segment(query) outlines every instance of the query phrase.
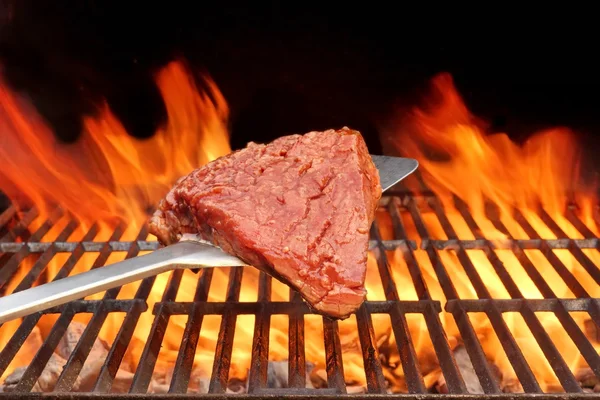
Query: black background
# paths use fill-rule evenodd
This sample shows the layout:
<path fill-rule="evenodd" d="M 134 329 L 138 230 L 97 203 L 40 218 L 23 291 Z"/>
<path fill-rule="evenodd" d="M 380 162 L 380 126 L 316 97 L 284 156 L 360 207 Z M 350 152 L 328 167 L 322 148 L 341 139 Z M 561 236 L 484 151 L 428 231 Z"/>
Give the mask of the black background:
<path fill-rule="evenodd" d="M 432 76 L 443 71 L 451 72 L 470 109 L 519 140 L 536 129 L 565 124 L 582 133 L 582 140 L 589 146 L 595 146 L 594 133 L 600 128 L 598 91 L 600 84 L 596 22 L 583 20 L 591 11 L 580 10 L 568 19 L 561 9 L 558 19 L 536 13 L 515 23 L 513 12 L 499 17 L 500 7 L 490 4 L 490 9 L 457 19 L 439 11 L 437 19 L 432 16 L 437 6 L 427 3 L 423 10 L 410 10 L 402 3 L 361 3 L 360 7 L 346 3 L 317 3 L 313 6 L 293 7 L 281 2 L 203 4 L 191 2 L 156 2 L 0 0 L 0 57 L 5 75 L 14 89 L 27 93 L 63 140 L 74 140 L 79 133 L 81 114 L 92 113 L 100 99 L 105 98 L 131 134 L 148 138 L 165 118 L 163 104 L 151 76 L 163 65 L 174 58 L 184 57 L 195 71 L 208 71 L 222 91 L 231 108 L 232 148 L 241 148 L 248 140 L 265 141 L 286 134 L 348 125 L 362 131 L 373 154 L 381 151 L 375 125 L 393 112 L 396 103 L 413 104 Z"/>

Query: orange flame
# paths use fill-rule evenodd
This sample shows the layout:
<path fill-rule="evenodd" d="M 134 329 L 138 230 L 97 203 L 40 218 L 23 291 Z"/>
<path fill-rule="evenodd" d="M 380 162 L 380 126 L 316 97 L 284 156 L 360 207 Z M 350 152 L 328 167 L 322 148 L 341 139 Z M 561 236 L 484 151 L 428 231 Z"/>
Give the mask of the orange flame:
<path fill-rule="evenodd" d="M 208 93 L 197 91 L 193 79 L 180 63 L 171 63 L 158 74 L 157 81 L 165 102 L 169 119 L 166 127 L 162 128 L 149 140 L 140 140 L 130 137 L 106 104 L 101 107 L 100 116 L 85 118 L 83 135 L 79 141 L 71 145 L 60 144 L 39 115 L 4 85 L 0 86 L 1 126 L 3 133 L 0 155 L 7 165 L 0 174 L 3 192 L 16 200 L 24 194 L 47 213 L 49 200 L 63 207 L 85 222 L 105 221 L 117 217 L 139 229 L 139 224 L 145 222 L 147 208 L 154 205 L 177 178 L 213 159 L 230 151 L 226 126 L 228 114 L 227 104 L 215 84 L 207 80 Z"/>
<path fill-rule="evenodd" d="M 35 205 L 40 211 L 39 216 L 29 228 L 35 230 L 43 223 L 57 205 L 77 218 L 81 224 L 69 239 L 73 241 L 80 240 L 94 222 L 101 225 L 95 240 L 108 240 L 118 223 L 123 223 L 127 227 L 120 240 L 135 240 L 147 217 L 148 208 L 154 207 L 175 181 L 195 168 L 230 152 L 227 129 L 228 107 L 224 98 L 212 80 L 205 78 L 206 90 L 200 91 L 196 86 L 194 79 L 181 63 L 173 62 L 161 70 L 155 78 L 166 105 L 168 121 L 150 140 L 140 140 L 129 136 L 107 104 L 101 106 L 98 116 L 85 118 L 83 135 L 75 144 L 59 143 L 51 130 L 31 106 L 0 81 L 0 127 L 2 131 L 0 154 L 3 164 L 0 174 L 0 189 L 19 206 Z M 123 316 L 110 316 L 100 336 L 110 340 L 118 330 Z M 139 344 L 144 342 L 152 321 L 152 313 L 145 313 L 134 336 Z M 165 274 L 158 277 L 149 298 L 149 305 L 160 300 L 169 275 Z M 63 253 L 53 258 L 48 267 L 48 279 L 52 279 L 67 259 Z M 26 260 L 8 286 L 8 294 L 14 289 L 31 266 L 31 260 Z M 82 272 L 92 265 L 98 254 L 86 253 L 79 262 L 72 273 Z M 65 225 L 69 216 L 65 216 L 42 240 L 51 242 Z M 118 298 L 132 298 L 139 283 L 124 286 Z M 181 285 L 182 289 L 193 293 L 197 276 L 192 274 Z M 14 331 L 14 322 L 1 329 L 3 343 Z M 122 259 L 124 254 L 113 253 L 107 263 Z M 42 332 L 47 332 L 51 324 L 47 322 L 41 326 Z M 86 321 L 90 316 L 78 315 L 76 319 Z M 102 299 L 102 293 L 89 298 Z"/>
<path fill-rule="evenodd" d="M 153 207 L 179 177 L 229 151 L 227 128 L 228 106 L 214 82 L 206 77 L 201 91 L 181 62 L 168 64 L 155 78 L 167 108 L 168 123 L 147 140 L 132 139 L 105 103 L 97 116 L 85 118 L 83 134 L 78 142 L 67 145 L 58 143 L 49 127 L 29 104 L 0 81 L 0 160 L 0 189 L 18 205 L 35 205 L 41 212 L 29 228 L 38 229 L 58 204 L 82 223 L 68 239 L 80 241 L 93 223 L 101 225 L 95 240 L 108 240 L 119 222 L 127 227 L 120 240 L 135 240 L 147 217 L 147 210 Z M 572 133 L 565 129 L 548 130 L 533 137 L 523 146 L 516 146 L 504 134 L 486 135 L 483 124 L 469 113 L 447 74 L 434 79 L 434 92 L 429 107 L 402 117 L 400 128 L 387 129 L 387 140 L 408 156 L 418 158 L 425 181 L 442 199 L 451 222 L 461 240 L 474 238 L 452 203 L 451 193 L 465 200 L 485 236 L 493 240 L 507 237 L 486 218 L 485 204 L 488 199 L 499 205 L 502 221 L 515 238 L 526 238 L 525 232 L 512 217 L 512 207 L 517 207 L 542 238 L 555 237 L 535 212 L 539 201 L 569 237 L 582 237 L 562 214 L 576 169 L 578 154 Z M 540 382 L 548 388 L 556 384 L 556 378 L 524 322 L 517 316 L 505 314 L 505 318 Z M 366 385 L 355 317 L 339 323 L 346 382 Z M 390 367 L 384 372 L 395 390 L 406 390 L 401 363 L 395 346 L 389 316 L 373 315 L 376 339 Z M 250 366 L 254 316 L 237 316 L 230 377 L 245 379 Z M 437 363 L 423 315 L 407 315 L 410 331 L 428 387 L 437 379 Z M 205 316 L 193 368 L 202 376 L 210 375 L 221 321 L 219 316 Z M 488 355 L 504 373 L 507 386 L 515 375 L 485 315 L 471 315 L 471 319 Z M 173 368 L 187 320 L 185 316 L 171 316 L 156 368 L 167 376 Z M 306 358 L 323 371 L 325 360 L 322 319 L 317 316 L 305 316 Z M 573 369 L 584 364 L 575 347 L 552 314 L 538 316 Z M 133 371 L 137 365 L 154 317 L 150 311 L 142 314 L 121 368 Z M 542 298 L 541 294 L 509 250 L 499 250 L 498 255 L 526 298 Z M 399 251 L 387 254 L 393 265 L 393 276 L 403 301 L 418 299 L 403 254 Z M 461 298 L 478 298 L 454 252 L 442 250 L 441 257 Z M 467 252 L 495 299 L 510 297 L 481 250 Z M 272 316 L 271 323 L 269 359 L 287 359 L 288 322 L 285 316 Z M 574 297 L 540 252 L 525 251 L 549 282 L 558 297 Z M 556 250 L 556 255 L 578 279 L 591 296 L 600 296 L 599 288 L 568 251 Z M 427 254 L 419 250 L 414 253 L 434 300 L 445 298 Z M 366 284 L 369 300 L 385 300 L 375 257 L 369 253 Z M 214 269 L 208 301 L 225 301 L 229 275 L 228 269 Z M 239 301 L 257 301 L 258 271 L 251 269 L 244 270 Z M 193 301 L 198 276 L 185 270 L 176 301 Z M 110 315 L 99 336 L 111 344 L 120 328 L 123 316 Z M 148 299 L 149 309 L 161 299 L 170 275 L 158 275 Z M 460 335 L 451 315 L 440 315 L 452 347 L 460 343 Z M 597 234 L 592 214 L 593 197 L 581 198 L 581 219 Z M 48 273 L 35 284 L 52 279 L 69 256 L 60 253 L 49 262 Z M 422 214 L 432 238 L 446 237 L 434 214 Z M 274 280 L 272 284 L 272 301 L 288 301 L 290 289 Z M 15 289 L 34 261 L 29 258 L 23 262 L 17 275 L 8 283 L 7 294 Z M 71 217 L 65 214 L 43 238 L 53 242 Z M 88 270 L 98 254 L 85 253 L 71 274 Z M 6 343 L 20 322 L 15 321 L 0 327 L 0 343 Z M 392 238 L 389 215 L 377 213 L 384 238 Z M 32 350 L 21 351 L 4 376 L 16 367 L 28 363 Z M 118 298 L 133 298 L 140 282 L 124 286 Z M 38 327 L 45 338 L 56 317 L 45 316 Z M 413 223 L 403 214 L 410 240 L 419 237 Z M 121 260 L 125 254 L 113 253 L 106 264 Z M 596 250 L 585 253 L 600 265 Z M 76 320 L 87 323 L 89 315 L 76 315 Z M 585 316 L 573 316 L 582 327 Z M 102 299 L 102 292 L 88 299 Z"/>
<path fill-rule="evenodd" d="M 583 237 L 565 217 L 569 194 L 575 189 L 579 171 L 579 150 L 574 134 L 566 128 L 553 129 L 537 133 L 520 146 L 514 143 L 504 133 L 488 134 L 485 130 L 485 124 L 470 113 L 454 86 L 450 76 L 442 73 L 433 80 L 431 94 L 426 105 L 400 117 L 391 128 L 386 129 L 383 139 L 400 153 L 419 160 L 423 182 L 439 196 L 453 228 L 460 239 L 475 239 L 473 234 L 454 205 L 453 194 L 467 204 L 483 235 L 489 239 L 505 239 L 507 234 L 498 230 L 486 216 L 486 203 L 492 202 L 498 206 L 500 220 L 513 238 L 528 239 L 527 234 L 513 216 L 513 209 L 518 209 L 541 238 L 552 239 L 557 237 L 538 215 L 538 208 L 540 204 L 568 237 L 579 238 Z M 560 387 L 554 373 L 521 316 L 516 313 L 505 313 L 505 318 L 543 389 Z M 471 320 L 484 345 L 487 355 L 503 372 L 506 386 L 515 380 L 514 372 L 485 315 L 471 314 Z M 550 313 L 538 313 L 537 316 L 568 364 L 574 369 L 586 364 L 579 352 L 554 315 Z M 497 250 L 497 254 L 525 298 L 542 298 L 543 296 L 510 250 Z M 511 298 L 482 250 L 467 250 L 469 257 L 494 298 Z M 558 298 L 574 298 L 573 294 L 540 251 L 526 249 L 525 254 L 547 281 Z M 478 297 L 454 251 L 439 252 L 460 298 L 471 299 Z M 553 250 L 555 254 L 592 297 L 600 296 L 600 288 L 568 250 Z M 424 251 L 417 251 L 416 256 L 434 298 L 443 300 L 444 296 L 430 262 Z M 585 195 L 576 200 L 583 206 L 579 218 L 597 235 L 597 230 L 591 213 L 595 198 L 591 195 Z M 422 216 L 433 239 L 446 239 L 447 235 L 433 214 L 426 213 Z M 395 279 L 406 281 L 408 276 L 398 272 L 407 269 L 402 256 L 399 252 L 394 259 Z M 446 315 L 442 318 L 448 334 L 452 339 L 460 336 L 453 320 Z M 584 251 L 596 265 L 600 265 L 598 251 Z M 573 313 L 573 317 L 583 330 L 586 316 Z M 407 290 L 402 298 L 417 299 L 415 291 Z M 417 192 L 421 187 L 415 178 L 408 181 Z M 418 237 L 413 226 L 408 236 Z"/>

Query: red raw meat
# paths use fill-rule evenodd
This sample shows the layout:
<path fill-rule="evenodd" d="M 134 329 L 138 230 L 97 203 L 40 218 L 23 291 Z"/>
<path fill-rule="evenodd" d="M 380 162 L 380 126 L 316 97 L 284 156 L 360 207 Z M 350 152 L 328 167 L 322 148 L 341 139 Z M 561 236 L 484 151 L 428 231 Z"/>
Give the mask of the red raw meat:
<path fill-rule="evenodd" d="M 251 143 L 244 149 L 220 158 L 192 172 L 178 182 L 161 202 L 150 222 L 150 231 L 165 245 L 177 242 L 184 233 L 198 234 L 203 238 L 295 288 L 316 311 L 334 318 L 346 318 L 363 303 L 366 293 L 364 286 L 367 262 L 369 232 L 382 191 L 377 170 L 360 133 L 347 128 L 282 137 L 266 145 Z"/>

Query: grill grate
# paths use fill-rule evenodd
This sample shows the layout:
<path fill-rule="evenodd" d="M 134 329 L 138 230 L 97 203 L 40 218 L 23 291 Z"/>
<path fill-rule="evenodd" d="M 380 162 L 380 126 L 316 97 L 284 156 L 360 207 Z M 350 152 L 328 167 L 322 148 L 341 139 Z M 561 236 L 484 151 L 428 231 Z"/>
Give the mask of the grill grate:
<path fill-rule="evenodd" d="M 525 393 L 546 397 L 577 398 L 585 396 L 583 389 L 542 324 L 537 313 L 546 312 L 554 314 L 595 375 L 600 380 L 600 356 L 572 316 L 572 312 L 585 312 L 600 332 L 600 299 L 592 298 L 573 273 L 552 250 L 567 250 L 596 283 L 600 285 L 600 271 L 585 251 L 598 249 L 599 240 L 570 207 L 565 217 L 580 232 L 583 239 L 569 238 L 547 212 L 540 208 L 538 216 L 558 239 L 542 239 L 521 212 L 515 210 L 515 219 L 529 239 L 512 238 L 492 206 L 487 216 L 496 229 L 507 234 L 507 239 L 492 241 L 486 239 L 467 206 L 455 198 L 455 207 L 473 236 L 472 240 L 460 239 L 439 199 L 432 195 L 415 197 L 404 192 L 383 197 L 381 208 L 390 216 L 394 239 L 384 240 L 377 222 L 372 225 L 370 249 L 376 260 L 385 300 L 365 302 L 356 314 L 357 334 L 363 359 L 368 392 L 375 398 L 387 397 L 387 387 L 373 326 L 372 314 L 389 314 L 409 396 L 427 395 L 428 389 L 411 334 L 407 314 L 421 314 L 424 320 L 449 394 L 464 398 L 469 397 L 467 386 L 440 318 L 443 309 L 453 317 L 474 370 L 485 395 L 515 396 L 503 393 L 470 317 L 474 313 L 485 313 Z M 223 394 L 227 390 L 237 316 L 249 314 L 255 317 L 247 393 L 258 398 L 289 394 L 324 397 L 347 393 L 344 377 L 344 352 L 340 339 L 338 322 L 323 319 L 327 389 L 306 389 L 305 315 L 312 313 L 294 291 L 290 291 L 290 302 L 272 301 L 272 278 L 260 272 L 257 302 L 240 302 L 240 291 L 244 268 L 231 268 L 225 302 L 207 301 L 214 270 L 206 269 L 199 276 L 192 302 L 175 301 L 184 271 L 172 271 L 161 300 L 152 308 L 153 319 L 129 393 L 144 394 L 148 390 L 170 318 L 177 315 L 188 316 L 168 391 L 169 395 L 186 393 L 190 382 L 193 360 L 205 316 L 222 316 L 209 386 L 209 394 Z M 74 316 L 80 313 L 91 313 L 91 318 L 56 382 L 51 398 L 67 398 L 109 314 L 119 312 L 125 315 L 89 397 L 105 397 L 109 393 L 141 316 L 148 309 L 147 300 L 156 278 L 143 279 L 132 299 L 118 299 L 120 288 L 106 291 L 102 300 L 82 300 L 26 317 L 0 350 L 0 376 L 4 373 L 19 350 L 44 314 L 59 314 L 58 319 L 12 393 L 0 393 L 0 397 L 31 398 L 31 391 Z M 102 267 L 113 252 L 126 252 L 127 258 L 158 248 L 156 242 L 146 240 L 148 233 L 145 226 L 134 241 L 119 241 L 127 227 L 119 224 L 107 242 L 94 242 L 99 226 L 93 225 L 79 243 L 66 241 L 79 225 L 71 219 L 53 242 L 42 242 L 43 238 L 59 219 L 66 217 L 58 208 L 32 233 L 28 227 L 39 216 L 35 208 L 22 214 L 10 207 L 0 215 L 0 293 L 5 294 L 10 284 L 18 291 L 29 287 L 44 274 L 49 261 L 58 253 L 71 253 L 53 280 L 67 276 L 86 252 L 98 252 L 93 268 Z M 565 393 L 554 395 L 544 394 L 521 347 L 503 317 L 503 313 L 519 313 L 535 339 Z M 270 325 L 272 316 L 281 314 L 289 317 L 289 379 L 287 388 L 269 388 L 267 382 Z M 497 254 L 498 249 L 512 253 L 543 298 L 527 299 Z M 495 299 L 468 253 L 469 249 L 482 251 L 509 295 L 508 299 Z M 404 259 L 418 300 L 404 300 L 394 279 L 388 256 L 389 251 L 398 251 Z M 538 250 L 576 298 L 559 299 L 549 283 L 534 265 L 528 250 Z M 454 252 L 478 298 L 462 299 L 442 256 L 444 252 Z M 445 299 L 432 298 L 415 252 L 425 251 Z M 435 217 L 447 239 L 436 239 L 425 220 L 425 210 Z M 22 261 L 33 253 L 39 256 L 28 273 L 14 281 Z M 419 237 L 410 240 L 401 213 L 409 215 Z"/>

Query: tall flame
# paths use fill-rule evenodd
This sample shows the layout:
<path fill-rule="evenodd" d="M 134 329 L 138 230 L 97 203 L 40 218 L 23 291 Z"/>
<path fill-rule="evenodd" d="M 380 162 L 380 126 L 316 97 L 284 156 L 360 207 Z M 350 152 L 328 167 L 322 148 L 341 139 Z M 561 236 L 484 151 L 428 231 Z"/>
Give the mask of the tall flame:
<path fill-rule="evenodd" d="M 4 82 L 0 82 L 0 155 L 3 165 L 0 171 L 0 190 L 10 197 L 14 204 L 23 208 L 35 205 L 39 211 L 39 217 L 29 226 L 32 231 L 39 228 L 57 206 L 76 217 L 80 225 L 68 240 L 79 241 L 95 222 L 101 226 L 94 240 L 108 240 L 119 222 L 126 227 L 120 240 L 135 240 L 148 216 L 148 210 L 155 206 L 177 179 L 209 161 L 230 152 L 227 129 L 228 105 L 211 78 L 204 78 L 205 90 L 199 90 L 193 77 L 181 62 L 171 62 L 156 75 L 156 82 L 162 94 L 168 117 L 168 123 L 157 131 L 152 138 L 143 140 L 130 137 L 107 103 L 102 105 L 97 116 L 84 118 L 84 132 L 75 144 L 61 144 L 46 123 L 24 98 L 13 93 Z M 128 352 L 139 355 L 151 325 L 152 313 L 143 313 L 132 341 L 140 348 L 133 346 Z M 122 322 L 122 315 L 110 314 L 100 336 L 110 342 Z M 158 276 L 148 300 L 150 306 L 161 299 L 169 274 Z M 68 255 L 58 253 L 48 265 L 47 279 L 52 279 L 66 260 Z M 15 277 L 9 282 L 7 293 L 15 289 L 34 261 L 26 260 Z M 72 274 L 89 269 L 98 255 L 93 253 L 86 253 L 77 264 Z M 42 241 L 53 241 L 70 216 L 66 215 L 54 225 L 60 229 L 52 229 L 43 237 Z M 190 273 L 182 283 L 182 290 L 193 293 L 197 276 Z M 133 298 L 139 283 L 124 286 L 118 298 Z M 5 343 L 14 330 L 15 323 L 5 325 L 0 332 L 1 342 Z M 55 318 L 45 317 L 41 327 L 42 333 L 47 332 Z M 125 255 L 113 252 L 106 263 L 118 261 Z M 75 319 L 85 322 L 90 316 L 77 315 Z M 88 298 L 93 299 L 103 298 L 101 293 Z"/>
<path fill-rule="evenodd" d="M 453 196 L 457 196 L 467 204 L 483 235 L 489 239 L 505 239 L 508 234 L 518 239 L 528 239 L 527 234 L 513 216 L 516 207 L 540 237 L 546 239 L 557 238 L 554 233 L 540 218 L 538 211 L 540 204 L 568 237 L 577 238 L 583 237 L 564 216 L 570 194 L 575 190 L 579 172 L 580 151 L 574 133 L 565 128 L 550 129 L 533 135 L 522 146 L 512 142 L 505 133 L 487 133 L 485 123 L 469 112 L 448 74 L 441 74 L 433 79 L 431 93 L 426 104 L 400 116 L 386 129 L 382 137 L 396 151 L 419 160 L 421 173 L 425 186 L 433 190 L 442 201 L 453 229 L 460 239 L 475 239 L 473 234 L 455 206 Z M 504 317 L 544 389 L 560 387 L 555 375 L 521 316 L 515 313 L 505 313 Z M 503 372 L 505 383 L 515 379 L 514 372 L 485 315 L 471 313 L 471 320 L 484 345 L 484 350 Z M 585 363 L 576 347 L 552 313 L 537 313 L 538 317 L 568 364 L 574 369 Z M 511 250 L 497 250 L 497 254 L 525 298 L 542 298 L 542 295 Z M 468 255 L 486 284 L 493 298 L 511 298 L 482 250 L 468 250 Z M 573 298 L 574 295 L 539 250 L 524 250 L 527 256 L 546 280 L 558 298 Z M 470 299 L 478 297 L 454 251 L 441 251 L 440 255 L 460 297 Z M 592 297 L 600 296 L 600 288 L 568 250 L 553 250 L 555 254 Z M 427 255 L 421 250 L 416 255 L 434 298 L 445 299 Z M 581 219 L 594 233 L 598 232 L 591 212 L 595 199 L 589 190 L 576 200 L 581 206 Z M 431 238 L 446 239 L 447 235 L 434 215 L 423 214 Z M 500 220 L 509 232 L 501 232 L 488 218 L 486 207 L 490 202 L 498 206 Z M 443 319 L 450 337 L 460 338 L 455 322 L 446 315 Z M 405 268 L 404 261 L 398 253 L 395 258 L 395 272 Z M 600 265 L 598 251 L 584 251 L 596 265 Z M 583 330 L 586 316 L 574 313 L 573 317 Z M 416 178 L 407 182 L 416 192 L 423 188 Z M 413 227 L 408 236 L 418 237 Z M 416 294 L 409 291 L 406 296 L 416 299 Z"/>
<path fill-rule="evenodd" d="M 106 104 L 102 105 L 98 117 L 84 118 L 84 131 L 81 139 L 74 144 L 61 144 L 39 115 L 24 101 L 10 91 L 5 84 L 0 83 L 0 127 L 3 133 L 0 155 L 6 166 L 0 173 L 2 191 L 18 202 L 24 194 L 47 213 L 48 201 L 63 207 L 85 222 L 105 221 L 116 217 L 138 229 L 145 220 L 147 207 L 154 205 L 177 178 L 215 158 L 230 152 L 226 124 L 229 111 L 225 100 L 212 80 L 207 80 L 208 93 L 198 91 L 192 77 L 180 63 L 174 62 L 166 66 L 157 76 L 156 80 L 164 99 L 169 119 L 167 125 L 157 131 L 151 139 L 141 140 L 130 137 Z"/>

